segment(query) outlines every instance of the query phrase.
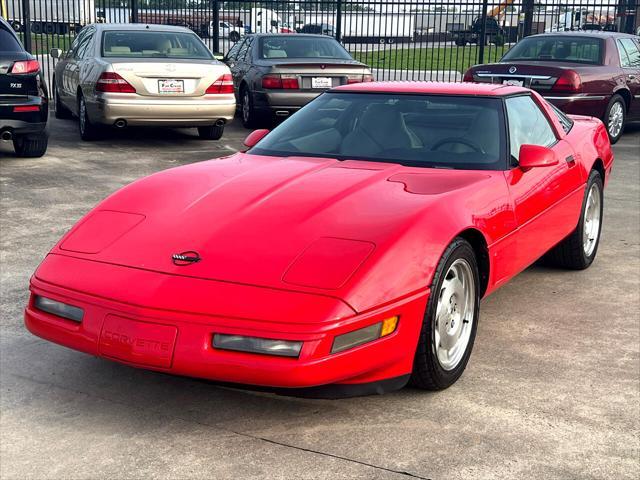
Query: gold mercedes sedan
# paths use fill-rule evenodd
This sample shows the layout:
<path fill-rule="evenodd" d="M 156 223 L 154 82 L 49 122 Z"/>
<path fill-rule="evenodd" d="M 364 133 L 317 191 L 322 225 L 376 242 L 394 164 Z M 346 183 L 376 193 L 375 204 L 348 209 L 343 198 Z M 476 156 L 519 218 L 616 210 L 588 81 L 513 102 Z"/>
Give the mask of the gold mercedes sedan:
<path fill-rule="evenodd" d="M 216 140 L 222 137 L 226 123 L 233 118 L 236 107 L 231 72 L 225 64 L 218 62 L 199 37 L 187 28 L 172 26 L 136 24 L 92 24 L 82 29 L 67 52 L 57 49 L 51 50 L 51 57 L 59 59 L 54 71 L 53 86 L 56 118 L 78 117 L 81 139 L 86 140 L 96 139 L 105 127 L 150 126 L 197 127 L 200 138 Z"/>

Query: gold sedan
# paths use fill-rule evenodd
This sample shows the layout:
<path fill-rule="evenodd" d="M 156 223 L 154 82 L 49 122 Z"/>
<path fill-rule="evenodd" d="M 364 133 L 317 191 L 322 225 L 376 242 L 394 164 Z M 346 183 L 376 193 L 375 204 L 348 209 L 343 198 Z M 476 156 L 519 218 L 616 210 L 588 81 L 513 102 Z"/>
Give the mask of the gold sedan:
<path fill-rule="evenodd" d="M 67 53 L 57 48 L 51 51 L 52 57 L 59 59 L 55 68 L 53 87 L 56 118 L 69 118 L 72 114 L 79 118 L 80 134 L 83 140 L 95 139 L 106 125 L 121 128 L 146 125 L 181 127 L 197 127 L 201 138 L 217 140 L 223 136 L 225 124 L 233 118 L 236 107 L 231 73 L 227 66 L 216 60 L 200 38 L 191 31 L 183 27 L 136 24 L 92 24 L 81 30 Z"/>

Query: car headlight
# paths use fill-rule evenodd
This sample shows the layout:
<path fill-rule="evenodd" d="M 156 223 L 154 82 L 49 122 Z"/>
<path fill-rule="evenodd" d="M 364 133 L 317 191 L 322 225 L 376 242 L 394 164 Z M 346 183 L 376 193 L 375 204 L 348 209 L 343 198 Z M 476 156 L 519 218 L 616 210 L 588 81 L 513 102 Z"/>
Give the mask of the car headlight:
<path fill-rule="evenodd" d="M 229 350 L 263 354 L 290 357 L 299 357 L 303 342 L 299 341 L 288 341 L 236 335 L 214 334 L 213 339 L 213 345 L 215 348 Z"/>
<path fill-rule="evenodd" d="M 383 321 L 342 335 L 336 336 L 332 346 L 331 353 L 336 353 L 373 341 L 390 334 L 396 330 L 399 318 L 398 316 L 394 316 Z"/>
<path fill-rule="evenodd" d="M 34 306 L 39 310 L 61 317 L 78 322 L 82 321 L 84 312 L 83 309 L 41 296 L 37 295 L 34 298 Z"/>

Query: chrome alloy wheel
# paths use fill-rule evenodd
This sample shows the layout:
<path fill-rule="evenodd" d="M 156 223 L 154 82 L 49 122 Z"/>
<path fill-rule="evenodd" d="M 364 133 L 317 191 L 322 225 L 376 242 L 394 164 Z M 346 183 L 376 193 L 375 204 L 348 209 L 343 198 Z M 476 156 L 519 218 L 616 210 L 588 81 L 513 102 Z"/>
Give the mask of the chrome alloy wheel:
<path fill-rule="evenodd" d="M 598 238 L 600 232 L 601 214 L 601 204 L 602 206 L 601 192 L 597 185 L 593 184 L 589 190 L 585 207 L 583 223 L 583 246 L 585 255 L 589 257 L 592 255 L 597 244 Z"/>
<path fill-rule="evenodd" d="M 623 105 L 618 101 L 612 105 L 609 112 L 608 125 L 608 132 L 612 138 L 616 138 L 620 133 L 623 127 L 624 117 L 624 112 Z"/>
<path fill-rule="evenodd" d="M 439 364 L 445 370 L 450 371 L 457 367 L 463 357 L 468 346 L 472 330 L 476 306 L 476 296 L 474 278 L 471 267 L 465 259 L 457 259 L 449 268 L 440 287 L 435 317 L 434 336 L 434 343 Z"/>
<path fill-rule="evenodd" d="M 80 130 L 83 134 L 85 132 L 86 124 L 86 106 L 85 102 L 83 98 L 80 99 L 79 112 L 79 124 Z"/>

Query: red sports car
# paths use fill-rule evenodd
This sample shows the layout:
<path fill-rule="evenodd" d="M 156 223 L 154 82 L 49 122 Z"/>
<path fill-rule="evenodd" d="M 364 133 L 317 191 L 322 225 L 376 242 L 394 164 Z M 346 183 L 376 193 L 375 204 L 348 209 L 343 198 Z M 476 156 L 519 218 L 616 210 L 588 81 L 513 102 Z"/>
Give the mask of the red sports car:
<path fill-rule="evenodd" d="M 35 272 L 25 316 L 28 329 L 36 335 L 71 348 L 138 367 L 213 380 L 333 395 L 378 393 L 402 387 L 408 382 L 425 389 L 445 389 L 460 377 L 470 356 L 479 318 L 480 300 L 541 257 L 569 269 L 585 269 L 596 255 L 602 222 L 603 188 L 611 174 L 613 158 L 606 129 L 599 119 L 566 116 L 529 89 L 509 85 L 416 83 L 349 84 L 323 94 L 270 133 L 258 130 L 247 137 L 248 152 L 164 171 L 133 183 L 103 201 L 62 238 Z"/>

